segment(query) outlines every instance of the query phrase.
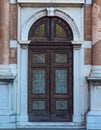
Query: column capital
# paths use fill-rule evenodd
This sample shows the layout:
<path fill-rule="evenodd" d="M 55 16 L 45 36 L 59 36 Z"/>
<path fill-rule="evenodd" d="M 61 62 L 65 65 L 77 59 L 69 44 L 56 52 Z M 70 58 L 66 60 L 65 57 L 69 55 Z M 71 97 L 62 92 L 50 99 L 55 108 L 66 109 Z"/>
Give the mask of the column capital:
<path fill-rule="evenodd" d="M 84 41 L 71 41 L 71 42 L 73 46 L 73 48 L 78 49 L 76 50 L 80 49 L 83 42 Z"/>
<path fill-rule="evenodd" d="M 30 44 L 31 41 L 29 40 L 25 40 L 27 41 L 19 41 L 18 43 L 21 45 L 26 45 Z"/>
<path fill-rule="evenodd" d="M 90 85 L 91 86 L 95 87 L 96 86 L 100 86 L 101 89 L 101 77 L 87 77 L 87 79 Z"/>

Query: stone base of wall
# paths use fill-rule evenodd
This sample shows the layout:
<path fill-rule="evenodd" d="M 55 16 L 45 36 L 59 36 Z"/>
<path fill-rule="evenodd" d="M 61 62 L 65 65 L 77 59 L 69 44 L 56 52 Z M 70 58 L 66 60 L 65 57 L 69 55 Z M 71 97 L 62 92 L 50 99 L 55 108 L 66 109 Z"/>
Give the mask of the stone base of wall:
<path fill-rule="evenodd" d="M 16 120 L 15 115 L 6 115 L 4 116 L 0 115 L 0 129 L 6 128 L 4 129 L 12 128 L 16 128 L 15 120 L 15 118 Z"/>
<path fill-rule="evenodd" d="M 15 123 L 16 125 L 16 96 L 15 91 L 16 85 L 14 85 L 16 81 L 15 79 L 16 75 L 16 65 L 0 65 L 0 128 L 14 128 L 16 127 Z"/>
<path fill-rule="evenodd" d="M 88 113 L 87 116 L 87 120 L 86 125 L 87 129 L 95 129 L 93 130 L 97 129 L 101 129 L 101 111 L 92 111 Z"/>

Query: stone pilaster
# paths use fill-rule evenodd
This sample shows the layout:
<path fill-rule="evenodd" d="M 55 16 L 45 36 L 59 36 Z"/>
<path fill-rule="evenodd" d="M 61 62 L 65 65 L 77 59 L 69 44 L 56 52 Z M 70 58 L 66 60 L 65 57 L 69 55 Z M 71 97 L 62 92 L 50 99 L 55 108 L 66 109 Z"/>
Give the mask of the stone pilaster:
<path fill-rule="evenodd" d="M 8 64 L 9 62 L 9 8 L 10 4 L 9 6 L 9 0 L 0 0 L 0 64 Z"/>
<path fill-rule="evenodd" d="M 89 91 L 90 95 L 89 98 L 90 96 L 89 103 L 90 103 L 89 106 L 90 110 L 87 115 L 87 129 L 100 129 L 101 127 L 101 0 L 93 0 L 92 17 L 92 40 L 93 48 L 92 63 L 93 67 L 92 65 L 92 70 L 90 75 L 87 79 L 89 83 L 89 88 L 90 86 Z"/>

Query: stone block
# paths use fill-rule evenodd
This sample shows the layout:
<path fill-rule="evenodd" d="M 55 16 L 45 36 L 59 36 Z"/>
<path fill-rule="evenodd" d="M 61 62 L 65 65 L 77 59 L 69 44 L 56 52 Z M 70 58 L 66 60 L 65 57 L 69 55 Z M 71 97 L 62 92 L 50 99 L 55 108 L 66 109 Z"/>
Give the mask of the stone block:
<path fill-rule="evenodd" d="M 90 48 L 85 48 L 84 52 L 85 54 L 85 63 L 84 61 L 85 65 L 91 64 L 89 65 L 93 64 L 90 62 L 92 61 L 91 57 L 91 53 L 92 49 Z"/>

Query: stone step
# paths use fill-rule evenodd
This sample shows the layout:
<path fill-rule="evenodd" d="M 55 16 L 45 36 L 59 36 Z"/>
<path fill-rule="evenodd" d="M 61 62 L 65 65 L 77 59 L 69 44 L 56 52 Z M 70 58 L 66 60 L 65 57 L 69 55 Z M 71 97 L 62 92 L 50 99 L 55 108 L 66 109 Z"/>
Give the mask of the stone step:
<path fill-rule="evenodd" d="M 1 130 L 85 130 L 87 129 L 83 129 L 73 128 L 75 129 L 69 128 L 71 129 L 67 128 L 17 128 L 15 129 L 0 129 Z"/>

